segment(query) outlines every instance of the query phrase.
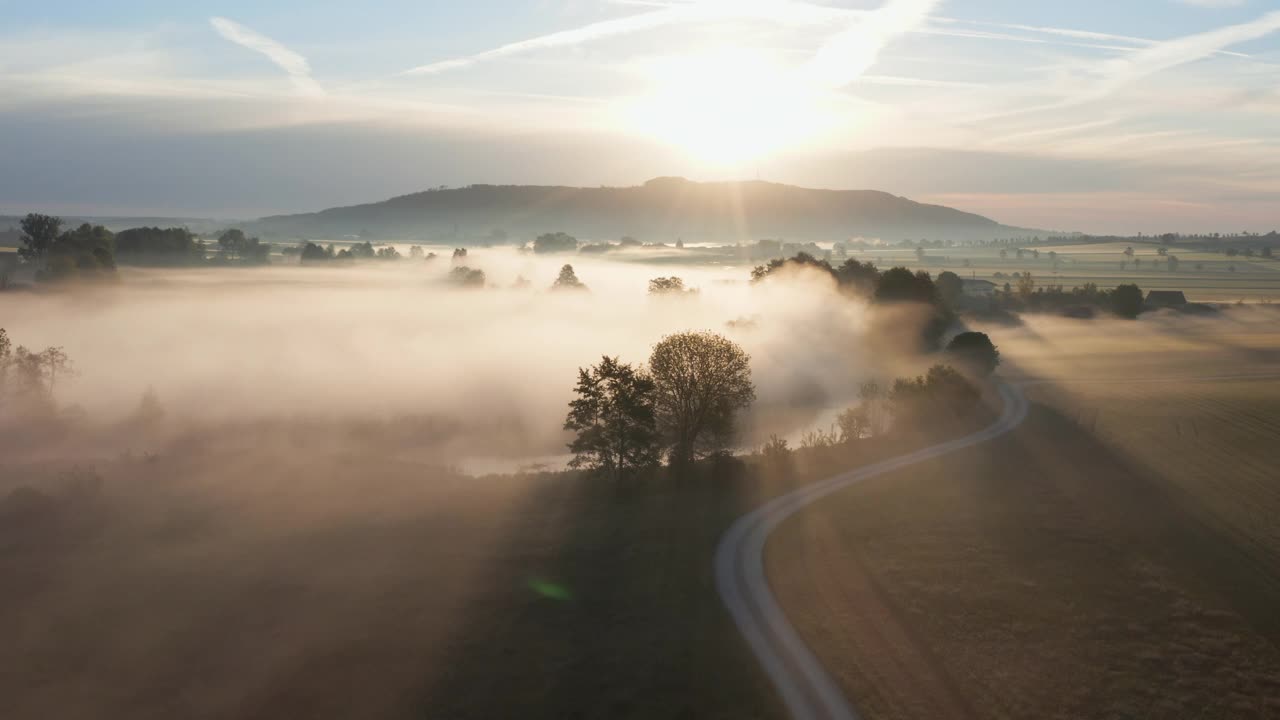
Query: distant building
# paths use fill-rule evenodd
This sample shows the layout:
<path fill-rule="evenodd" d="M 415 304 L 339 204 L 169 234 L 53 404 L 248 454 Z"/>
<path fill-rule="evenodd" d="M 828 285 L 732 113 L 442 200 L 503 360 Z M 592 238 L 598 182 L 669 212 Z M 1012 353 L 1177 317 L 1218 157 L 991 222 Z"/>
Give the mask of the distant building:
<path fill-rule="evenodd" d="M 1145 301 L 1145 305 L 1150 308 L 1158 308 L 1181 307 L 1186 306 L 1188 301 L 1182 291 L 1153 290 L 1148 292 Z"/>
<path fill-rule="evenodd" d="M 993 297 L 997 285 L 989 281 L 974 279 L 962 279 L 962 293 L 967 296 L 972 297 Z"/>

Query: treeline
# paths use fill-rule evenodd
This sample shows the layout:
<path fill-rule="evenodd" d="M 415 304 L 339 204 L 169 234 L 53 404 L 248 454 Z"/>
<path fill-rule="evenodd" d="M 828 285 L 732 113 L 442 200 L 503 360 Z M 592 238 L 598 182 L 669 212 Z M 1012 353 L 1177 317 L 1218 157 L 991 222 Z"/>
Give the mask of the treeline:
<path fill-rule="evenodd" d="M 987 311 L 1007 312 L 1054 313 L 1070 317 L 1087 318 L 1104 311 L 1126 319 L 1135 319 L 1146 309 L 1143 290 L 1136 284 L 1122 284 L 1112 289 L 1100 288 L 1095 282 L 1067 288 L 1060 284 L 1039 285 L 1031 272 L 1013 273 L 1011 280 L 996 288 L 990 298 L 978 299 L 967 299 L 965 306 L 981 314 Z"/>
<path fill-rule="evenodd" d="M 399 260 L 405 258 L 394 246 L 375 248 L 370 242 L 356 243 L 338 251 L 332 243 L 322 246 L 314 242 L 307 241 L 299 245 L 284 248 L 281 253 L 286 256 L 298 256 L 301 263 L 322 263 L 330 261 L 345 261 L 369 259 L 386 260 Z M 422 247 L 416 245 L 410 248 L 409 257 L 413 259 L 435 260 L 436 253 L 425 253 Z"/>
<path fill-rule="evenodd" d="M 817 258 L 807 253 L 800 253 L 790 258 L 773 260 L 752 270 L 751 279 L 754 284 L 780 273 L 808 270 L 829 276 L 841 291 L 880 304 L 914 303 L 930 308 L 931 312 L 922 329 L 922 339 L 928 349 L 936 349 L 947 329 L 955 320 L 953 309 L 945 302 L 932 277 L 927 271 L 912 271 L 904 267 L 895 267 L 881 272 L 873 263 L 850 259 L 835 267 L 827 260 Z"/>
<path fill-rule="evenodd" d="M 73 229 L 63 230 L 63 221 L 59 217 L 32 213 L 21 219 L 18 254 L 23 263 L 33 268 L 36 282 L 52 282 L 76 279 L 104 279 L 114 277 L 117 265 L 172 267 L 208 265 L 262 265 L 268 262 L 272 246 L 235 228 L 223 232 L 216 240 L 216 248 L 209 245 L 185 228 L 144 227 L 127 229 L 115 234 L 101 225 L 83 224 Z M 0 288 L 7 284 L 8 268 L 0 268 Z"/>

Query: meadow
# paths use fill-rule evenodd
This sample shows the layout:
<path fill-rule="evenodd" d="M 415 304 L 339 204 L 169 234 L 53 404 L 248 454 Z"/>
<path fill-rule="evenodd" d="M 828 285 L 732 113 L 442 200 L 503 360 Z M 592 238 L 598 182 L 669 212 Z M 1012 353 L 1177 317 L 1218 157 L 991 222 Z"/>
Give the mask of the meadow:
<path fill-rule="evenodd" d="M 1280 398 L 1280 378 L 1274 370 L 1280 339 L 1269 313 L 1185 326 L 1155 318 L 1124 326 L 1037 324 L 1002 334 L 1008 376 L 1025 382 L 1034 409 L 1024 426 L 1002 439 L 886 476 L 821 503 L 784 525 L 768 547 L 769 574 L 788 614 L 858 707 L 872 717 L 1141 717 L 1260 718 L 1280 716 L 1280 565 L 1274 519 L 1280 512 L 1280 430 L 1271 417 Z"/>

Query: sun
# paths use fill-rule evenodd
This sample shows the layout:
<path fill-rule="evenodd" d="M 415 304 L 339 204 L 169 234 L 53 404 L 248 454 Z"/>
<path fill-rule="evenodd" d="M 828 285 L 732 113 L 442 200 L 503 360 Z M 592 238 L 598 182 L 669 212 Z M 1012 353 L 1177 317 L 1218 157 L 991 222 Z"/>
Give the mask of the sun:
<path fill-rule="evenodd" d="M 645 74 L 653 86 L 648 94 L 627 104 L 624 121 L 638 132 L 678 147 L 697 163 L 719 168 L 743 167 L 771 154 L 803 143 L 815 135 L 822 124 L 815 91 L 793 72 L 764 53 L 736 50 L 726 50 L 701 55 L 670 57 L 645 65 Z"/>

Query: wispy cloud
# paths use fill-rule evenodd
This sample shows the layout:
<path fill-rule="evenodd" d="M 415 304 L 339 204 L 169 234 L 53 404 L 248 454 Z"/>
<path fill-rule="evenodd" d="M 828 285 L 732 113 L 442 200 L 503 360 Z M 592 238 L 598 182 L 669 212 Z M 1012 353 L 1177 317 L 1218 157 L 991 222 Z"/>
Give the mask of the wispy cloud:
<path fill-rule="evenodd" d="M 892 0 L 876 11 L 850 21 L 848 27 L 826 41 L 806 66 L 806 73 L 819 84 L 831 88 L 843 87 L 860 77 L 877 61 L 882 50 L 893 39 L 920 26 L 940 3 L 939 0 Z"/>
<path fill-rule="evenodd" d="M 306 58 L 281 44 L 277 41 L 231 20 L 220 17 L 212 17 L 210 22 L 214 29 L 226 40 L 264 55 L 272 62 L 287 73 L 300 94 L 311 96 L 320 96 L 325 94 L 324 88 L 311 76 L 311 68 Z"/>
<path fill-rule="evenodd" d="M 415 67 L 404 72 L 408 75 L 428 75 L 535 50 L 574 46 L 597 40 L 671 26 L 739 19 L 765 20 L 787 25 L 816 25 L 868 16 L 870 12 L 824 6 L 795 0 L 693 0 L 689 2 L 638 2 L 634 0 L 624 0 L 615 4 L 657 8 L 650 11 L 506 44 L 493 49 L 462 57 L 449 59 Z M 893 0 L 890 5 L 902 4 L 900 0 Z"/>
<path fill-rule="evenodd" d="M 463 57 L 440 61 L 415 67 L 405 71 L 405 75 L 428 75 L 468 66 L 481 62 L 514 55 L 533 50 L 577 45 L 589 41 L 647 30 L 696 19 L 699 14 L 699 6 L 689 5 L 668 7 L 623 18 L 599 22 L 573 29 L 549 34 L 511 43 L 486 51 Z"/>
<path fill-rule="evenodd" d="M 1104 61 L 1097 70 L 1102 80 L 1076 99 L 1086 101 L 1104 98 L 1138 80 L 1174 67 L 1209 57 L 1222 50 L 1240 43 L 1264 37 L 1280 29 L 1280 11 L 1272 11 L 1250 22 L 1234 25 L 1158 43 L 1125 56 Z"/>
<path fill-rule="evenodd" d="M 619 4 L 658 8 L 628 17 L 594 23 L 581 27 L 511 43 L 472 55 L 440 61 L 412 68 L 404 73 L 408 75 L 433 74 L 534 50 L 573 46 L 597 40 L 675 25 L 745 19 L 768 21 L 790 26 L 823 25 L 835 22 L 845 23 L 845 27 L 824 42 L 803 69 L 803 78 L 820 86 L 838 88 L 853 82 L 874 64 L 885 45 L 895 37 L 919 28 L 942 0 L 890 0 L 877 10 L 867 11 L 832 7 L 795 0 L 696 0 L 692 2 L 662 3 L 622 0 Z"/>

